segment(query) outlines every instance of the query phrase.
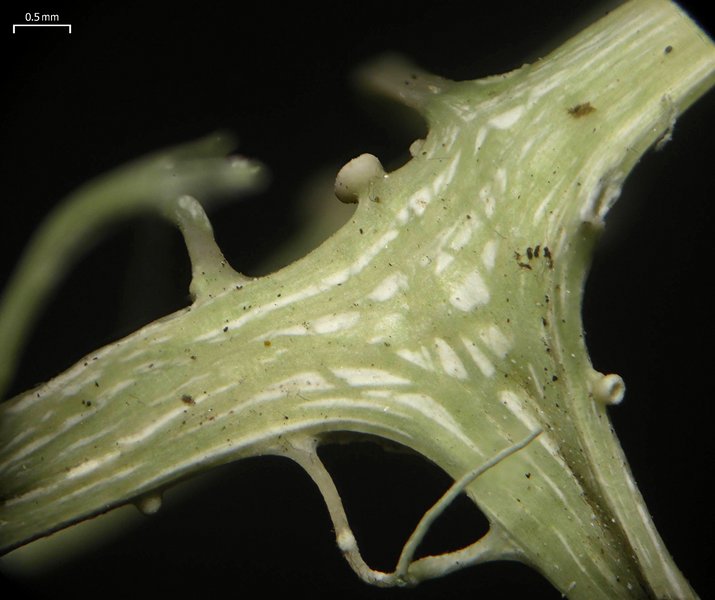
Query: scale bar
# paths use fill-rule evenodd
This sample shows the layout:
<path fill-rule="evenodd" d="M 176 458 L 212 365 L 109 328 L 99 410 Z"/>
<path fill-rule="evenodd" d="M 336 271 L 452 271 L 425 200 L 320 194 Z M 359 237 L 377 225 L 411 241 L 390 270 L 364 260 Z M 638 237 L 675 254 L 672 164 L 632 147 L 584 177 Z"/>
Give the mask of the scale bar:
<path fill-rule="evenodd" d="M 39 23 L 37 24 L 12 24 L 13 30 L 13 34 L 17 33 L 16 32 L 16 28 L 21 27 L 68 27 L 68 33 L 71 34 L 72 32 L 72 24 L 53 24 Z"/>

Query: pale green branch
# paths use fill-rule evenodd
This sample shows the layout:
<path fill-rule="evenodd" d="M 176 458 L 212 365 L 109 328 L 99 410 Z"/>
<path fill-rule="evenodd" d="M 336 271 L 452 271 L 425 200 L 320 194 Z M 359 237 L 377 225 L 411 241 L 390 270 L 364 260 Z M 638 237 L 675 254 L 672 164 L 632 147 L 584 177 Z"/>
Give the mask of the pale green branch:
<path fill-rule="evenodd" d="M 411 145 L 412 161 L 388 173 L 374 156 L 362 155 L 341 169 L 335 185 L 340 198 L 359 205 L 350 221 L 308 256 L 266 277 L 248 280 L 227 266 L 198 201 L 215 192 L 253 188 L 259 178 L 252 163 L 224 161 L 225 145 L 213 141 L 149 158 L 83 189 L 42 228 L 0 310 L 6 381 L 28 320 L 78 247 L 64 239 L 77 227 L 85 239 L 98 225 L 140 208 L 157 207 L 181 228 L 192 260 L 194 304 L 91 354 L 49 382 L 0 405 L 0 549 L 7 552 L 38 537 L 131 501 L 153 511 L 160 490 L 190 475 L 244 457 L 270 454 L 291 457 L 311 475 L 327 502 L 340 547 L 356 573 L 376 585 L 418 581 L 486 560 L 518 559 L 539 570 L 559 590 L 573 599 L 696 598 L 655 529 L 610 423 L 607 408 L 622 399 L 626 385 L 618 375 L 598 373 L 591 365 L 581 327 L 581 297 L 593 247 L 628 173 L 648 148 L 664 145 L 681 113 L 715 83 L 715 46 L 675 4 L 662 0 L 635 0 L 622 5 L 541 60 L 506 74 L 474 81 L 450 82 L 391 59 L 361 75 L 375 88 L 419 110 L 428 123 L 429 135 Z M 395 574 L 374 572 L 361 558 L 333 481 L 316 455 L 316 446 L 344 431 L 366 434 L 404 445 L 445 470 L 456 482 L 426 516 L 406 545 Z M 462 490 L 489 519 L 490 533 L 474 544 L 457 552 L 414 560 L 416 547 L 434 517 Z M 59 242 L 50 273 L 43 261 Z"/>
<path fill-rule="evenodd" d="M 165 150 L 136 161 L 85 185 L 62 202 L 38 229 L 23 255 L 0 300 L 0 398 L 5 392 L 27 334 L 51 293 L 80 255 L 89 248 L 109 225 L 140 214 L 153 213 L 174 218 L 172 207 L 181 195 L 195 195 L 206 201 L 227 196 L 258 191 L 265 183 L 266 177 L 259 163 L 238 157 L 227 158 L 226 154 L 234 149 L 235 141 L 227 134 L 214 134 L 201 140 Z"/>

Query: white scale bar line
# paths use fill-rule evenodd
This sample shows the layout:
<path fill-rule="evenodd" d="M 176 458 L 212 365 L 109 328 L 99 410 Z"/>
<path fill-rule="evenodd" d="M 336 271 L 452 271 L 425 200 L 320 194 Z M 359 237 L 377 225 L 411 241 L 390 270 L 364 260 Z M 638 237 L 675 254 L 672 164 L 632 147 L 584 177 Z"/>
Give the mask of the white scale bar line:
<path fill-rule="evenodd" d="M 72 24 L 51 24 L 39 23 L 37 24 L 13 24 L 13 34 L 16 34 L 16 27 L 68 27 L 68 33 L 71 34 L 72 32 Z"/>

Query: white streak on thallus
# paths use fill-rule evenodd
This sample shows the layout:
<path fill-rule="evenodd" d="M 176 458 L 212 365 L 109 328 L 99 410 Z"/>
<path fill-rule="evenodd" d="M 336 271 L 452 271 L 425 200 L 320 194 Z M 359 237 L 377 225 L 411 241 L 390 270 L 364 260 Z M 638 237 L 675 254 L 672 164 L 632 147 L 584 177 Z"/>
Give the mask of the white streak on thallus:
<path fill-rule="evenodd" d="M 482 263 L 489 273 L 494 268 L 498 243 L 497 239 L 493 239 L 486 242 L 482 250 L 481 259 Z"/>
<path fill-rule="evenodd" d="M 438 275 L 442 274 L 447 267 L 453 262 L 454 256 L 444 251 L 439 251 L 436 258 L 435 263 L 435 273 Z"/>
<path fill-rule="evenodd" d="M 539 427 L 539 423 L 525 406 L 522 400 L 517 394 L 510 390 L 502 390 L 499 394 L 500 400 L 509 410 L 513 414 L 524 424 L 526 428 L 533 431 Z"/>
<path fill-rule="evenodd" d="M 179 405 L 174 409 L 166 413 L 154 421 L 149 425 L 134 433 L 123 437 L 117 440 L 117 444 L 121 446 L 126 445 L 133 445 L 149 437 L 157 431 L 165 426 L 178 417 L 184 414 L 185 406 Z"/>
<path fill-rule="evenodd" d="M 488 131 L 487 127 L 480 128 L 475 137 L 474 154 L 477 154 L 481 149 L 483 143 L 486 138 Z"/>
<path fill-rule="evenodd" d="M 311 285 L 278 299 L 270 304 L 258 306 L 240 317 L 217 329 L 212 330 L 194 339 L 195 342 L 214 342 L 222 340 L 223 327 L 234 330 L 257 318 L 262 317 L 278 309 L 297 303 L 326 291 L 344 282 L 351 276 L 360 272 L 399 235 L 398 229 L 390 229 L 378 240 L 361 254 L 356 259 L 348 268 L 331 274 L 327 276 L 317 284 Z"/>
<path fill-rule="evenodd" d="M 470 271 L 459 280 L 453 289 L 449 299 L 450 303 L 456 308 L 465 312 L 473 310 L 475 307 L 484 305 L 488 303 L 490 298 L 490 294 L 487 285 L 477 271 Z"/>
<path fill-rule="evenodd" d="M 312 331 L 318 334 L 326 334 L 344 330 L 355 326 L 360 319 L 360 313 L 356 311 L 350 311 L 352 312 L 340 313 L 333 315 L 327 315 L 319 318 L 312 321 L 311 326 Z"/>
<path fill-rule="evenodd" d="M 403 393 L 393 395 L 394 401 L 403 406 L 406 406 L 414 409 L 426 416 L 432 421 L 438 423 L 458 439 L 467 445 L 481 455 L 484 455 L 474 444 L 472 440 L 468 437 L 458 423 L 444 407 L 432 397 L 425 394 L 409 393 Z"/>
<path fill-rule="evenodd" d="M 368 299 L 380 302 L 389 300 L 393 297 L 401 290 L 406 290 L 409 286 L 407 276 L 403 273 L 397 272 L 389 275 L 382 280 L 372 291 L 368 296 Z"/>
<path fill-rule="evenodd" d="M 491 362 L 479 348 L 474 341 L 470 340 L 463 336 L 461 339 L 464 346 L 474 362 L 485 377 L 491 377 L 495 372 L 495 368 Z"/>
<path fill-rule="evenodd" d="M 324 391 L 335 388 L 324 377 L 317 372 L 306 371 L 292 375 L 292 376 L 270 385 L 247 400 L 242 406 L 243 409 L 264 402 L 281 398 L 290 395 L 298 395 L 301 393 Z"/>
<path fill-rule="evenodd" d="M 512 126 L 521 118 L 525 110 L 525 105 L 520 105 L 506 111 L 494 117 L 489 120 L 489 125 L 497 129 L 503 130 Z"/>
<path fill-rule="evenodd" d="M 397 355 L 409 362 L 419 367 L 429 371 L 433 371 L 435 370 L 431 355 L 427 349 L 423 346 L 417 351 L 404 348 L 397 351 Z"/>
<path fill-rule="evenodd" d="M 405 385 L 412 382 L 389 372 L 380 369 L 359 367 L 355 368 L 345 367 L 347 368 L 335 368 L 330 370 L 335 375 L 350 385 L 356 387 L 390 385 Z"/>
<path fill-rule="evenodd" d="M 504 358 L 512 345 L 507 338 L 496 325 L 491 325 L 481 329 L 478 334 L 483 343 L 499 358 Z"/>
<path fill-rule="evenodd" d="M 437 350 L 437 354 L 444 372 L 453 377 L 460 379 L 467 379 L 467 372 L 463 364 L 454 349 L 444 340 L 440 338 L 435 338 L 435 345 Z"/>

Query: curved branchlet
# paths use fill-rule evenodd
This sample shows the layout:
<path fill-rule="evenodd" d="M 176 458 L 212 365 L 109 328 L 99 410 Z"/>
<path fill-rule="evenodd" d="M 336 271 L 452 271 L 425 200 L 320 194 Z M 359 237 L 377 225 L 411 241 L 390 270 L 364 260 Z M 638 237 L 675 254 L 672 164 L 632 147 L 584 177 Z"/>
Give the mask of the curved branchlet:
<path fill-rule="evenodd" d="M 229 265 L 215 241 L 211 224 L 202 206 L 197 199 L 189 195 L 182 195 L 173 202 L 167 202 L 163 211 L 168 218 L 175 223 L 182 233 L 189 254 L 192 270 L 190 289 L 191 296 L 194 301 L 208 300 L 215 294 L 222 292 L 231 287 L 241 287 L 250 281 L 250 279 L 233 270 Z"/>
<path fill-rule="evenodd" d="M 532 442 L 543 430 L 537 429 L 518 442 L 511 445 L 459 478 L 424 515 L 404 545 L 394 571 L 389 573 L 372 569 L 361 556 L 356 539 L 352 531 L 339 494 L 332 478 L 317 454 L 318 440 L 314 438 L 299 437 L 284 444 L 284 455 L 293 460 L 305 470 L 318 487 L 324 499 L 332 521 L 338 546 L 355 573 L 366 583 L 382 587 L 395 587 L 412 586 L 426 580 L 441 577 L 456 570 L 491 560 L 512 559 L 519 552 L 505 541 L 504 535 L 490 531 L 474 543 L 460 550 L 415 560 L 415 553 L 434 522 L 467 487 L 480 476 Z"/>
<path fill-rule="evenodd" d="M 108 225 L 141 214 L 152 213 L 177 218 L 177 200 L 184 195 L 196 195 L 209 202 L 224 197 L 258 191 L 267 180 L 262 167 L 255 161 L 225 157 L 235 146 L 235 140 L 227 134 L 215 134 L 196 141 L 158 152 L 134 162 L 85 185 L 61 203 L 40 227 L 29 244 L 0 300 L 0 398 L 7 387 L 25 338 L 44 303 L 77 259 L 101 234 Z M 195 255 L 199 250 L 195 243 L 190 243 Z M 188 221 L 182 217 L 181 224 L 187 225 Z"/>

